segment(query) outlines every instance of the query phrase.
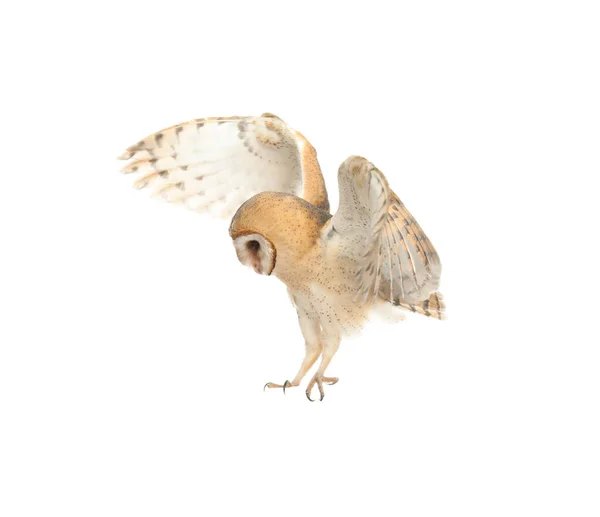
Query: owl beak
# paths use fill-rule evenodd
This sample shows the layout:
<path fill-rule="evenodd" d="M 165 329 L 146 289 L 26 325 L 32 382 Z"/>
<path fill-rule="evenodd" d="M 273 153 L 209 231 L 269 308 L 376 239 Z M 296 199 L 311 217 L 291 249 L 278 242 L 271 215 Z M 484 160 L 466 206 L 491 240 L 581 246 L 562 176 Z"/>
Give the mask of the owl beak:
<path fill-rule="evenodd" d="M 251 261 L 252 268 L 253 268 L 255 272 L 259 274 L 263 274 L 261 266 L 261 262 L 260 258 L 257 253 L 257 255 L 255 255 Z"/>

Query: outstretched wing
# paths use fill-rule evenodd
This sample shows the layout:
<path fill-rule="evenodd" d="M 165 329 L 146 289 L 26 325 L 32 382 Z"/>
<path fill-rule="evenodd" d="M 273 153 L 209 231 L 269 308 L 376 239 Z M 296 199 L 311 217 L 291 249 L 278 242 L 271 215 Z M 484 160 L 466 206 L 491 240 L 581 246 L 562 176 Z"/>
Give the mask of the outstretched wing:
<path fill-rule="evenodd" d="M 179 124 L 150 135 L 127 149 L 119 158 L 130 161 L 121 171 L 125 173 L 134 173 L 138 176 L 134 184 L 137 189 L 150 187 L 154 193 L 171 202 L 179 202 L 199 212 L 208 210 L 223 217 L 231 217 L 243 202 L 262 191 L 274 191 L 294 194 L 325 210 L 329 210 L 326 190 L 314 149 L 304 136 L 290 128 L 279 117 L 264 113 L 261 117 L 233 117 L 198 119 Z"/>
<path fill-rule="evenodd" d="M 406 306 L 412 304 L 419 307 L 435 293 L 439 285 L 441 266 L 439 258 L 431 242 L 405 206 L 390 188 L 384 175 L 363 157 L 352 156 L 340 166 L 339 173 L 340 205 L 332 220 L 328 232 L 339 232 L 339 238 L 336 244 L 339 253 L 355 259 L 358 263 L 356 280 L 358 297 L 364 301 L 378 297 L 385 299 L 396 305 Z M 443 310 L 440 300 L 437 305 Z"/>

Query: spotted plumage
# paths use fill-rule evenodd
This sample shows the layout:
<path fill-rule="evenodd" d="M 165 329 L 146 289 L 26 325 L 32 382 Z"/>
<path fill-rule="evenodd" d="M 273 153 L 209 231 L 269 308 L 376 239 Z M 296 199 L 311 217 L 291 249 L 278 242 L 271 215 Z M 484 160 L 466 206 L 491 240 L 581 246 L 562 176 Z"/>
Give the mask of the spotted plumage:
<path fill-rule="evenodd" d="M 259 117 L 232 117 L 197 119 L 162 130 L 129 147 L 119 158 L 131 161 L 121 170 L 139 175 L 134 184 L 136 188 L 148 188 L 168 201 L 182 203 L 196 211 L 210 211 L 231 219 L 229 232 L 240 262 L 253 268 L 257 273 L 276 276 L 285 283 L 297 312 L 306 347 L 305 359 L 293 380 L 282 384 L 268 383 L 271 388 L 297 386 L 320 355 L 322 360 L 306 391 L 308 398 L 316 384 L 323 399 L 323 383 L 336 383 L 338 378 L 324 377 L 325 370 L 338 348 L 342 336 L 355 332 L 366 322 L 370 313 L 387 304 L 436 319 L 443 319 L 445 306 L 438 290 L 441 271 L 440 260 L 432 244 L 412 215 L 391 189 L 384 175 L 364 158 L 353 156 L 341 164 L 338 174 L 340 201 L 338 210 L 331 216 L 327 193 L 314 148 L 303 135 L 292 129 L 276 116 L 267 113 Z"/>

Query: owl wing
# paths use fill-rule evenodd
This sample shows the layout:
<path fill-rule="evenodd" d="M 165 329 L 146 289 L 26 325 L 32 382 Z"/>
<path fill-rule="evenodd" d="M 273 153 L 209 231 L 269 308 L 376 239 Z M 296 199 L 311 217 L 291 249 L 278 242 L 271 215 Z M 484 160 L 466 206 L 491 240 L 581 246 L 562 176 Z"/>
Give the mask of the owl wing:
<path fill-rule="evenodd" d="M 150 187 L 153 193 L 170 202 L 179 202 L 196 211 L 210 211 L 222 217 L 231 217 L 242 203 L 254 195 L 263 191 L 292 193 L 328 211 L 329 205 L 326 190 L 314 149 L 302 134 L 293 130 L 276 116 L 266 113 L 259 117 L 233 117 L 198 119 L 179 124 L 150 135 L 127 149 L 119 158 L 130 161 L 121 171 L 125 173 L 134 173 L 138 176 L 134 184 L 137 189 Z"/>
<path fill-rule="evenodd" d="M 340 201 L 338 210 L 331 220 L 331 225 L 325 228 L 332 243 L 341 254 L 356 260 L 358 267 L 356 277 L 358 297 L 364 301 L 379 297 L 394 303 L 417 311 L 422 305 L 426 312 L 431 298 L 432 308 L 443 310 L 441 297 L 436 291 L 439 285 L 441 266 L 438 255 L 431 242 L 405 206 L 390 188 L 384 174 L 363 158 L 354 156 L 347 159 L 339 168 L 339 183 Z M 336 243 L 334 238 L 337 231 L 340 235 Z"/>

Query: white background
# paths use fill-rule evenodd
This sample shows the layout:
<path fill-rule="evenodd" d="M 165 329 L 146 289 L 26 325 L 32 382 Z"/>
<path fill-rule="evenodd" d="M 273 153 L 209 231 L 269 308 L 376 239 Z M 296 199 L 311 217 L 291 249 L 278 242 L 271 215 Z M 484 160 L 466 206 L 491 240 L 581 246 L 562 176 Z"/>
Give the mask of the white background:
<path fill-rule="evenodd" d="M 352 3 L 218 2 L 35 2 L 2 8 L 2 131 L 0 421 L 0 514 L 4 516 L 220 516 L 224 515 L 595 516 L 600 514 L 598 224 L 600 105 L 598 14 L 593 2 L 378 2 Z M 328 372 L 341 380 L 327 389 L 324 402 L 308 403 L 301 388 L 263 393 L 263 383 L 293 377 L 303 355 L 303 341 L 284 287 L 276 278 L 260 277 L 238 263 L 224 223 L 158 202 L 130 188 L 131 178 L 120 176 L 115 158 L 126 146 L 163 127 L 195 117 L 257 114 L 271 110 L 306 135 L 318 150 L 333 206 L 337 206 L 336 168 L 349 154 L 361 154 L 374 161 L 435 243 L 443 263 L 442 287 L 448 306 L 448 322 L 413 316 L 396 325 L 372 324 L 357 338 L 344 341 Z"/>

